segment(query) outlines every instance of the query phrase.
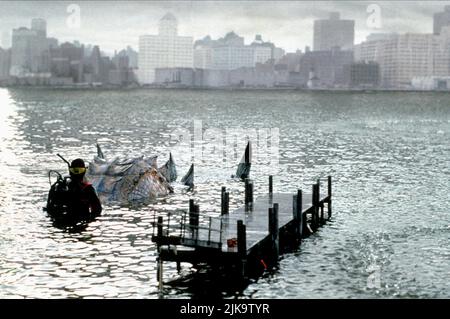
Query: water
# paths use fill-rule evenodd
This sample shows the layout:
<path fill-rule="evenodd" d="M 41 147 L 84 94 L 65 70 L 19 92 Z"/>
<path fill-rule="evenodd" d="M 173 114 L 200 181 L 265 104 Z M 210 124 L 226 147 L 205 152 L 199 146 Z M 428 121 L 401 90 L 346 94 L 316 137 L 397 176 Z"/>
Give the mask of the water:
<path fill-rule="evenodd" d="M 237 294 L 242 298 L 450 298 L 450 186 L 450 95 L 443 93 L 305 93 L 299 92 L 152 90 L 120 91 L 9 90 L 0 88 L 0 146 L 0 297 L 75 298 L 193 298 L 197 293 L 188 287 L 165 287 L 161 295 L 157 288 L 155 247 L 151 240 L 154 215 L 186 208 L 190 194 L 180 185 L 175 184 L 175 194 L 144 207 L 106 206 L 103 215 L 81 232 L 69 232 L 56 228 L 42 210 L 49 187 L 47 173 L 51 168 L 63 171 L 67 168 L 55 154 L 60 153 L 70 159 L 81 157 L 90 160 L 95 153 L 95 142 L 100 143 L 106 156 L 125 155 L 158 154 L 161 165 L 167 158 L 173 142 L 170 135 L 177 127 L 193 131 L 194 120 L 201 121 L 203 128 L 279 128 L 279 170 L 265 165 L 252 167 L 256 195 L 266 191 L 268 173 L 276 171 L 275 190 L 293 192 L 298 188 L 308 190 L 317 178 L 333 175 L 333 221 L 305 241 L 298 251 L 283 256 L 276 271 L 267 274 Z M 207 158 L 196 172 L 198 186 L 194 196 L 209 215 L 216 216 L 220 205 L 220 186 L 225 185 L 231 190 L 231 210 L 243 204 L 242 185 L 228 177 L 235 168 L 234 163 L 217 164 L 214 158 Z M 187 172 L 190 162 L 188 154 L 176 154 L 175 159 L 180 176 Z M 166 279 L 176 276 L 175 264 L 166 263 Z M 183 264 L 183 273 L 189 272 L 188 264 Z"/>

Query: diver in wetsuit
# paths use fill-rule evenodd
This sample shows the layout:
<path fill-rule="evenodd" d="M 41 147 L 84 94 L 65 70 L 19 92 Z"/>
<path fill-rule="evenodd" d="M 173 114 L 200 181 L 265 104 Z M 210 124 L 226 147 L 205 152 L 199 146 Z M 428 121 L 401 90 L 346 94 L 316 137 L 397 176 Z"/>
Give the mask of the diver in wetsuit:
<path fill-rule="evenodd" d="M 100 201 L 93 186 L 85 181 L 84 178 L 86 171 L 86 167 L 84 161 L 81 159 L 76 159 L 71 162 L 69 169 L 70 175 L 70 181 L 68 184 L 68 190 L 67 197 L 69 209 L 73 216 L 76 216 L 82 218 L 95 218 L 101 214 L 102 208 Z"/>

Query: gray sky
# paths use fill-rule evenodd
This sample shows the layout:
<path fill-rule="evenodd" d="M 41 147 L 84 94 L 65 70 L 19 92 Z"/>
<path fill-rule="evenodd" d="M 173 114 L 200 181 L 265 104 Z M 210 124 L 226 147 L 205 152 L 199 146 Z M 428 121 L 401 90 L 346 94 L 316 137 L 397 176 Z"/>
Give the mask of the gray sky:
<path fill-rule="evenodd" d="M 208 34 L 215 38 L 220 37 L 231 30 L 245 37 L 246 43 L 250 43 L 256 34 L 261 34 L 264 40 L 269 40 L 291 53 L 298 48 L 303 50 L 306 45 L 312 46 L 313 30 L 313 19 L 327 18 L 330 11 L 340 11 L 342 19 L 352 19 L 356 21 L 355 32 L 355 43 L 363 41 L 368 34 L 376 32 L 421 33 L 432 33 L 433 13 L 443 10 L 444 5 L 450 5 L 450 1 L 234 1 L 78 1 L 74 0 L 69 2 L 61 1 L 0 1 L 0 36 L 20 26 L 29 26 L 31 18 L 36 17 L 46 18 L 48 25 L 48 36 L 55 37 L 62 41 L 78 40 L 83 43 L 98 44 L 103 51 L 110 52 L 121 49 L 129 45 L 137 49 L 138 37 L 144 34 L 156 34 L 158 21 L 166 12 L 172 12 L 179 20 L 179 34 L 193 36 L 195 40 L 203 37 Z M 376 29 L 368 27 L 367 20 L 370 14 L 366 8 L 371 4 L 377 4 L 381 11 L 381 28 Z M 81 10 L 80 28 L 69 28 L 66 21 L 70 14 L 66 11 L 70 4 L 78 4 Z"/>

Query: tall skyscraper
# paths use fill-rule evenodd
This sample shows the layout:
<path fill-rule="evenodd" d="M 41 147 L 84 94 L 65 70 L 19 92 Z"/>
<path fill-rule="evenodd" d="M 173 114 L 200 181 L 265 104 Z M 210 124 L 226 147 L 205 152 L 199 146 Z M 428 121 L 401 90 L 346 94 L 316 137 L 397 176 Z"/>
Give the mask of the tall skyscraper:
<path fill-rule="evenodd" d="M 354 38 L 355 20 L 341 20 L 339 12 L 331 12 L 329 19 L 323 20 L 314 20 L 313 51 L 319 51 L 330 50 L 335 47 L 339 47 L 343 50 L 353 50 Z"/>
<path fill-rule="evenodd" d="M 42 19 L 33 19 L 31 23 L 31 30 L 25 27 L 21 27 L 17 29 L 13 29 L 12 35 L 11 58 L 11 65 L 10 74 L 13 76 L 23 77 L 39 73 L 48 73 L 50 68 L 50 59 L 48 39 L 46 37 L 46 22 Z"/>
<path fill-rule="evenodd" d="M 159 22 L 159 30 L 158 35 L 144 35 L 139 37 L 139 52 L 138 61 L 140 82 L 146 84 L 153 83 L 155 78 L 155 68 L 161 68 L 186 67 L 193 68 L 193 38 L 189 36 L 179 36 L 177 30 L 178 23 L 176 19 L 171 13 L 167 13 Z"/>
<path fill-rule="evenodd" d="M 37 35 L 42 38 L 46 38 L 47 36 L 47 25 L 46 20 L 39 18 L 33 18 L 31 22 L 31 30 L 32 30 L 36 31 Z"/>

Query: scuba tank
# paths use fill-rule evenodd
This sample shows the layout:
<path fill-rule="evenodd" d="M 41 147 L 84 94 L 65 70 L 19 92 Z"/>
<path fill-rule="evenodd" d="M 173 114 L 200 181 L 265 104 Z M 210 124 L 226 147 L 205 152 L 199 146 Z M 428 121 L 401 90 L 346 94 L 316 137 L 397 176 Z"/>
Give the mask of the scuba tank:
<path fill-rule="evenodd" d="M 45 209 L 52 217 L 56 218 L 60 217 L 61 218 L 69 217 L 70 213 L 70 198 L 69 187 L 70 177 L 63 177 L 58 171 L 52 170 L 48 173 L 50 188 L 47 200 L 47 205 Z M 57 175 L 57 179 L 52 185 L 51 180 L 51 174 L 54 173 Z M 70 163 L 59 154 L 56 155 L 61 158 L 70 167 Z"/>
<path fill-rule="evenodd" d="M 51 216 L 56 217 L 61 217 L 66 216 L 69 212 L 69 201 L 70 197 L 68 185 L 70 181 L 69 177 L 63 177 L 59 172 L 55 171 L 49 171 L 49 180 L 51 185 L 50 189 L 48 196 L 46 210 Z M 57 180 L 52 184 L 51 184 L 50 177 L 52 173 L 57 173 Z"/>

